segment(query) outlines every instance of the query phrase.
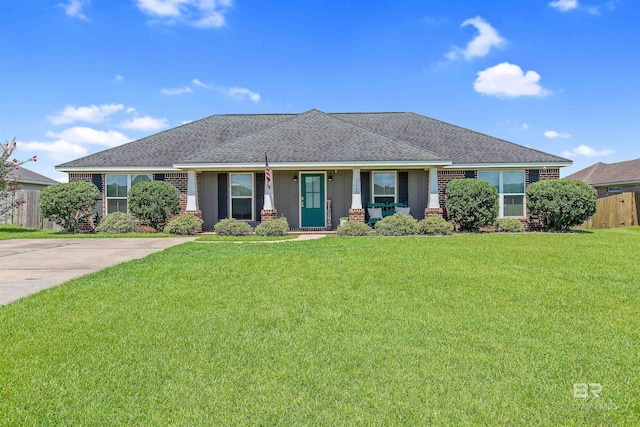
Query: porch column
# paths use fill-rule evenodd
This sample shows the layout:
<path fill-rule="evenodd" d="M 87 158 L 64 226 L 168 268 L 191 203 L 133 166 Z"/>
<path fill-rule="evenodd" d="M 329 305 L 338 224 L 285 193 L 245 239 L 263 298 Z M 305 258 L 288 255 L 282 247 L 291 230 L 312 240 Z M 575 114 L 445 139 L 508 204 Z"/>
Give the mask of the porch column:
<path fill-rule="evenodd" d="M 277 210 L 275 209 L 274 198 L 273 183 L 272 173 L 267 163 L 265 170 L 264 200 L 263 205 L 261 212 L 261 222 L 271 221 L 277 219 Z"/>
<path fill-rule="evenodd" d="M 440 205 L 439 199 L 438 184 L 438 179 L 437 175 L 438 169 L 434 167 L 429 169 L 429 189 L 428 206 L 425 210 L 425 219 L 433 215 L 443 216 L 443 211 Z"/>
<path fill-rule="evenodd" d="M 351 207 L 349 210 L 349 220 L 354 221 L 365 222 L 365 212 L 362 205 L 362 195 L 361 182 L 360 169 L 354 167 L 352 177 L 352 198 Z"/>
<path fill-rule="evenodd" d="M 196 171 L 187 171 L 187 198 L 186 211 L 198 211 L 196 192 Z"/>

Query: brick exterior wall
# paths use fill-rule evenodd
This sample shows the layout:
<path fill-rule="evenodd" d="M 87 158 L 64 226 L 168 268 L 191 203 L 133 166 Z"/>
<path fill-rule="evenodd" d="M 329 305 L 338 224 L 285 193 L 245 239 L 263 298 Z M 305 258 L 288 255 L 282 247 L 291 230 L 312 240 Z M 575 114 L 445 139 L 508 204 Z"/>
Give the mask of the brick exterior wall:
<path fill-rule="evenodd" d="M 186 172 L 181 172 L 179 173 L 166 173 L 164 181 L 170 183 L 175 186 L 178 190 L 180 194 L 180 212 L 186 212 L 187 196 L 187 186 L 188 176 Z M 196 183 L 196 189 L 197 187 L 197 181 Z"/>
<path fill-rule="evenodd" d="M 437 174 L 438 180 L 438 185 L 439 201 L 441 208 L 445 208 L 445 190 L 448 182 L 454 179 L 465 179 L 465 170 L 438 170 Z"/>
<path fill-rule="evenodd" d="M 631 192 L 640 193 L 640 184 L 634 184 L 632 185 L 613 185 L 601 187 L 596 187 L 598 194 L 598 198 L 602 198 L 623 193 Z M 616 187 L 620 189 L 620 192 L 609 192 L 607 188 Z"/>
<path fill-rule="evenodd" d="M 89 173 L 70 173 L 68 177 L 70 182 L 87 182 L 92 183 L 93 174 Z M 102 211 L 98 213 L 102 216 L 104 215 L 106 210 L 105 185 L 105 176 L 106 175 L 102 174 L 102 188 L 100 188 L 102 204 L 101 202 Z M 82 231 L 91 231 L 95 228 L 93 218 L 90 218 L 89 221 L 81 226 Z"/>

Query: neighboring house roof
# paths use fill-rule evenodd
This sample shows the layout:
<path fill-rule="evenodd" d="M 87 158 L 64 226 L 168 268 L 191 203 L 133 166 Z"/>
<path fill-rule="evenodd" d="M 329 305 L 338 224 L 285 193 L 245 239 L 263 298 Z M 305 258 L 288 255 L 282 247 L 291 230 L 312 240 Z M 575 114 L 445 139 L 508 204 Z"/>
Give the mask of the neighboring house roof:
<path fill-rule="evenodd" d="M 390 162 L 414 162 L 443 165 L 538 163 L 542 165 L 569 164 L 569 160 L 413 113 L 325 113 L 315 109 L 298 114 L 215 115 L 57 166 L 58 170 L 85 168 L 114 167 L 157 167 L 170 168 L 175 165 L 222 164 L 255 164 L 264 162 L 264 152 L 268 152 L 270 163 Z"/>
<path fill-rule="evenodd" d="M 640 157 L 638 159 L 608 164 L 600 162 L 579 171 L 567 177 L 567 178 L 579 180 L 587 183 L 591 185 L 599 185 L 630 182 L 640 182 Z"/>
<path fill-rule="evenodd" d="M 59 182 L 20 166 L 14 173 L 10 175 L 10 178 L 16 177 L 16 181 L 19 183 L 30 184 L 47 185 L 51 185 L 58 184 Z"/>

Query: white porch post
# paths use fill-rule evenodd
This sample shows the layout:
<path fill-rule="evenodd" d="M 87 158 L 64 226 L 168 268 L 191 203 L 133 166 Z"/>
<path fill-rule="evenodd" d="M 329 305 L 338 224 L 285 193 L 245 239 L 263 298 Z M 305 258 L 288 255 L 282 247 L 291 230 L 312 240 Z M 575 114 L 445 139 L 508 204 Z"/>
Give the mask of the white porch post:
<path fill-rule="evenodd" d="M 437 171 L 437 168 L 429 168 L 429 190 L 428 209 L 439 209 L 441 208 L 439 200 Z"/>
<path fill-rule="evenodd" d="M 360 173 L 360 169 L 353 169 L 352 188 L 352 196 L 351 209 L 362 209 L 361 179 Z"/>
<path fill-rule="evenodd" d="M 198 211 L 196 192 L 196 171 L 187 171 L 187 198 L 186 211 Z"/>

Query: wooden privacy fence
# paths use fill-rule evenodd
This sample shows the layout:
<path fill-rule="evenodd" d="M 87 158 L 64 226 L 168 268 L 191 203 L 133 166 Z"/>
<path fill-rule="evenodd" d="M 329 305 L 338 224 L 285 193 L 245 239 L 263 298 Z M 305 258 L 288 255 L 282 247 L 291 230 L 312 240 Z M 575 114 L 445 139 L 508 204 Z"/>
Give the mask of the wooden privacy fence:
<path fill-rule="evenodd" d="M 598 199 L 596 213 L 582 228 L 612 228 L 628 226 L 635 226 L 639 225 L 640 208 L 640 193 L 625 193 Z"/>
<path fill-rule="evenodd" d="M 59 230 L 61 228 L 49 220 L 41 218 L 39 211 L 39 200 L 40 190 L 17 190 L 15 195 L 16 199 L 25 201 L 25 204 L 15 209 L 4 217 L 6 218 L 0 218 L 0 223 L 8 223 L 16 226 L 28 228 L 39 228 Z"/>

